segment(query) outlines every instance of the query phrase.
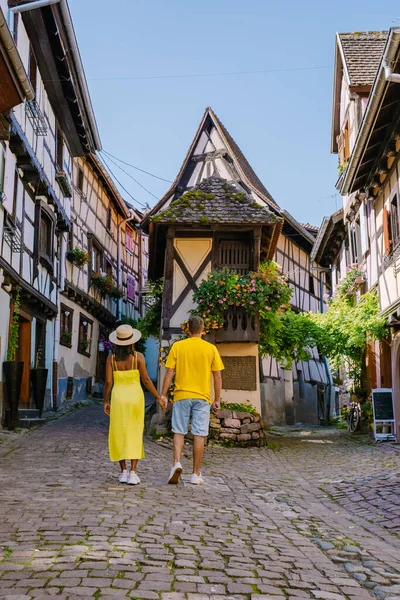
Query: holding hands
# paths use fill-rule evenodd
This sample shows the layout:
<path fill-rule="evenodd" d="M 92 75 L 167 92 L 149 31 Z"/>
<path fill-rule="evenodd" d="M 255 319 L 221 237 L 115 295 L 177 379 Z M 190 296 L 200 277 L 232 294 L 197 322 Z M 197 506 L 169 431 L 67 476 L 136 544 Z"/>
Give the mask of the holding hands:
<path fill-rule="evenodd" d="M 159 395 L 157 399 L 163 413 L 165 413 L 167 409 L 168 405 L 168 399 L 165 395 L 161 395 L 160 397 Z"/>

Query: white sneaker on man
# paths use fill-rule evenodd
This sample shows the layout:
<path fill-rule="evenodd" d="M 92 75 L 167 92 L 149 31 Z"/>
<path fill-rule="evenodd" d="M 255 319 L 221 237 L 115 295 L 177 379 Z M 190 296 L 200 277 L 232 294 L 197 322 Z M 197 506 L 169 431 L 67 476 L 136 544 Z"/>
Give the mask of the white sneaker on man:
<path fill-rule="evenodd" d="M 200 472 L 199 475 L 193 473 L 191 477 L 191 484 L 196 485 L 200 485 L 204 483 L 204 479 L 202 477 Z"/>
<path fill-rule="evenodd" d="M 170 474 L 168 482 L 170 484 L 177 484 L 181 475 L 182 471 L 182 466 L 180 462 L 177 462 L 172 468 Z"/>
<path fill-rule="evenodd" d="M 122 483 L 126 483 L 128 482 L 129 474 L 127 470 L 125 470 L 127 469 L 123 470 L 119 478 L 119 482 Z"/>
<path fill-rule="evenodd" d="M 129 475 L 129 477 L 127 481 L 128 485 L 137 485 L 140 483 L 140 479 L 135 471 L 131 471 Z"/>

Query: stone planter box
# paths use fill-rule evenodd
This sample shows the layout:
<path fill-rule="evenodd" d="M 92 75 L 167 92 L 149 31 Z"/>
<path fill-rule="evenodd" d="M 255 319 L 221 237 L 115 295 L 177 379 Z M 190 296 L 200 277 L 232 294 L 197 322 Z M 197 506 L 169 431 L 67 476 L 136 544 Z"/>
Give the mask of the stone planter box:
<path fill-rule="evenodd" d="M 260 415 L 257 413 L 251 414 L 247 412 L 240 412 L 229 410 L 220 410 L 217 416 L 211 415 L 210 425 L 209 442 L 224 442 L 232 446 L 245 447 L 255 446 L 260 447 L 266 445 L 264 430 L 264 425 Z"/>

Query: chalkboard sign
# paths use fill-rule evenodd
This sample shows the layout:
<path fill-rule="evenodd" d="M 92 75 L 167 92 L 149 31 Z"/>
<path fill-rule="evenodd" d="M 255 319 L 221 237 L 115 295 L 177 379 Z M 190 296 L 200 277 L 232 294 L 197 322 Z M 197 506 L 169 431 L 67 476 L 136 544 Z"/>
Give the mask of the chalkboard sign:
<path fill-rule="evenodd" d="M 393 405 L 392 390 L 388 389 L 382 389 L 378 390 L 373 390 L 372 394 L 374 411 L 374 417 L 375 421 L 387 421 L 394 420 L 394 412 Z"/>

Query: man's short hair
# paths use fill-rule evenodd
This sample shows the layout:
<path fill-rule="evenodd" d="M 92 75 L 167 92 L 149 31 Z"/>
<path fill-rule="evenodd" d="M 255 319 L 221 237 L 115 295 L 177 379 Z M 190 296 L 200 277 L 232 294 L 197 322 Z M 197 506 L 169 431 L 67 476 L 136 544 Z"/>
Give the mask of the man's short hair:
<path fill-rule="evenodd" d="M 198 316 L 193 316 L 189 318 L 188 325 L 190 333 L 194 334 L 198 334 L 202 332 L 204 328 L 204 322 L 202 318 Z"/>

